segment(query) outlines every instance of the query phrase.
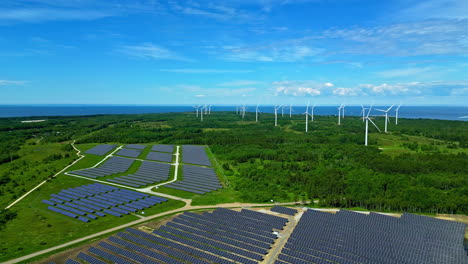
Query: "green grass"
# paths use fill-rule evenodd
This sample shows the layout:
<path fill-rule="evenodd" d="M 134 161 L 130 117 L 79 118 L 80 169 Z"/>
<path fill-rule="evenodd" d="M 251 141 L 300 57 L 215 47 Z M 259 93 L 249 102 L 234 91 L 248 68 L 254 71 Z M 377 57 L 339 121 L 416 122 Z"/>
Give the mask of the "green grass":
<path fill-rule="evenodd" d="M 89 184 L 95 181 L 60 174 L 57 178 L 52 179 L 14 206 L 12 210 L 18 213 L 17 218 L 9 222 L 4 229 L 0 231 L 0 261 L 3 261 L 35 252 L 75 239 L 110 228 L 139 219 L 139 217 L 132 215 L 127 215 L 120 218 L 112 216 L 108 216 L 86 223 L 47 210 L 47 205 L 40 201 L 50 198 L 50 194 L 57 193 L 63 189 Z M 176 200 L 170 200 L 166 202 L 144 210 L 144 216 L 148 216 L 182 207 L 186 204 Z M 92 155 L 86 154 L 82 160 L 71 167 L 67 171 L 91 167 L 103 158 L 103 156 Z M 89 149 L 94 144 L 85 144 L 88 146 L 76 146 L 81 150 Z"/>

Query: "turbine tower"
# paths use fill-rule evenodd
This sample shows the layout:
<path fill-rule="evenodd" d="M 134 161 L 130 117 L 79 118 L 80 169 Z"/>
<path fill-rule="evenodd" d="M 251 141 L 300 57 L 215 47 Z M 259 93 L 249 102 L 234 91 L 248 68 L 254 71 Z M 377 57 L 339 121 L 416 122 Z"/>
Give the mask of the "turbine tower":
<path fill-rule="evenodd" d="M 285 105 L 283 105 L 282 107 L 281 105 L 282 111 L 282 117 L 284 117 L 284 111 Z"/>
<path fill-rule="evenodd" d="M 274 108 L 275 120 L 275 128 L 277 125 L 277 113 L 278 109 L 282 107 L 283 106 L 277 106 L 279 107 L 275 106 Z"/>
<path fill-rule="evenodd" d="M 338 112 L 339 110 L 338 115 L 338 125 L 341 125 L 341 114 L 342 116 L 341 112 L 341 108 L 342 110 L 344 106 L 342 103 L 339 108 L 338 106 Z"/>
<path fill-rule="evenodd" d="M 346 105 L 342 104 L 342 116 L 343 120 L 345 116 L 345 106 Z"/>
<path fill-rule="evenodd" d="M 258 118 L 259 108 L 259 104 L 257 104 L 256 109 L 256 122 L 258 122 Z"/>
<path fill-rule="evenodd" d="M 314 121 L 314 109 L 316 105 L 314 104 L 311 109 L 311 115 L 310 113 L 311 121 Z"/>
<path fill-rule="evenodd" d="M 308 130 L 308 119 L 310 114 L 308 112 L 309 107 L 309 103 L 308 103 L 306 108 L 306 112 L 302 114 L 306 115 L 305 116 L 305 131 L 307 134 Z"/>
<path fill-rule="evenodd" d="M 394 105 L 392 104 L 387 110 L 377 109 L 375 110 L 380 111 L 385 113 L 385 127 L 384 132 L 387 133 L 388 121 L 389 123 L 388 113 Z"/>
<path fill-rule="evenodd" d="M 242 114 L 242 118 L 243 120 L 245 116 L 245 112 L 246 108 L 244 103 L 242 107 L 241 108 Z"/>
<path fill-rule="evenodd" d="M 369 145 L 368 144 L 368 127 L 369 121 L 376 127 L 379 132 L 381 132 L 381 131 L 377 126 L 369 117 L 370 114 L 372 109 L 372 104 L 367 114 L 365 117 L 365 146 Z"/>
<path fill-rule="evenodd" d="M 395 124 L 398 125 L 398 113 L 400 106 L 401 108 L 401 102 L 395 110 Z"/>
<path fill-rule="evenodd" d="M 192 107 L 196 109 L 196 116 L 198 119 L 198 110 L 200 106 L 201 105 L 197 106 L 194 106 Z"/>
<path fill-rule="evenodd" d="M 292 104 L 290 104 L 289 109 L 289 113 L 291 119 L 292 117 L 292 110 L 293 112 Z"/>
<path fill-rule="evenodd" d="M 201 121 L 203 121 L 203 114 L 205 106 L 201 108 L 200 111 L 201 117 Z"/>

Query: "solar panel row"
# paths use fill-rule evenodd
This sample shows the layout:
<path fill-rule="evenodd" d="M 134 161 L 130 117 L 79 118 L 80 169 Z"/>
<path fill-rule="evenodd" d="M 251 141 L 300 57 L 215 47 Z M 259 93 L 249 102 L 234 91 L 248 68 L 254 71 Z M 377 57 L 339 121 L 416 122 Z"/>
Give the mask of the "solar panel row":
<path fill-rule="evenodd" d="M 99 155 L 101 156 L 106 154 L 110 151 L 116 147 L 118 146 L 116 145 L 107 144 L 103 144 L 94 147 L 86 151 L 85 153 L 90 154 Z"/>
<path fill-rule="evenodd" d="M 293 216 L 294 215 L 298 212 L 296 211 L 298 210 L 285 207 L 279 206 L 275 206 L 271 208 L 271 211 Z"/>
<path fill-rule="evenodd" d="M 131 149 L 123 148 L 117 152 L 116 155 L 123 156 L 127 157 L 136 158 L 140 155 L 142 151 L 141 150 Z"/>
<path fill-rule="evenodd" d="M 167 199 L 137 192 L 105 185 L 97 183 L 61 190 L 60 195 L 52 194 L 50 200 L 43 200 L 43 202 L 49 205 L 48 209 L 66 216 L 72 217 L 87 223 L 91 219 L 96 219 L 104 216 L 108 214 L 120 217 L 124 214 L 128 214 L 132 212 L 153 206 L 159 203 L 167 201 Z M 61 195 L 72 193 L 81 195 L 72 199 L 69 194 L 67 198 Z"/>
<path fill-rule="evenodd" d="M 142 150 L 146 148 L 146 146 L 145 145 L 137 144 L 129 144 L 125 145 L 125 148 L 133 149 L 137 149 Z"/>
<path fill-rule="evenodd" d="M 400 218 L 372 213 L 368 215 L 342 210 L 335 214 L 327 213 L 308 209 L 304 214 L 290 237 L 278 259 L 290 263 L 303 263 L 307 262 L 322 263 L 418 263 L 467 263 L 468 259 L 463 246 L 465 224 L 405 213 Z"/>
<path fill-rule="evenodd" d="M 200 165 L 208 166 L 212 166 L 211 162 L 208 157 L 206 153 L 205 148 L 204 146 L 184 145 L 183 144 L 182 151 L 182 162 L 184 163 Z"/>
<path fill-rule="evenodd" d="M 208 168 L 190 165 L 183 165 L 182 168 L 182 180 L 181 180 L 165 185 L 167 187 L 178 189 L 190 192 L 202 194 L 215 190 L 222 188 L 218 178 L 213 168 Z"/>
<path fill-rule="evenodd" d="M 159 163 L 155 162 L 143 161 L 138 169 L 135 173 L 131 174 L 110 179 L 107 179 L 107 181 L 129 186 L 137 188 L 148 185 L 155 184 L 155 183 L 168 180 L 170 172 L 170 164 Z"/>
<path fill-rule="evenodd" d="M 173 155 L 168 153 L 154 152 L 149 152 L 146 157 L 147 160 L 161 161 L 164 162 L 172 162 Z"/>
<path fill-rule="evenodd" d="M 172 153 L 174 150 L 174 145 L 154 145 L 151 149 L 152 151 L 163 152 Z"/>
<path fill-rule="evenodd" d="M 193 213 L 184 213 L 175 219 L 183 218 L 188 219 L 181 222 L 171 221 L 150 234 L 136 229 L 130 228 L 111 237 L 106 242 L 102 241 L 97 246 L 93 246 L 88 249 L 89 253 L 113 263 L 128 263 L 132 261 L 139 263 L 156 263 L 179 264 L 191 263 L 202 264 L 210 264 L 214 263 L 225 264 L 239 263 L 252 264 L 260 262 L 268 252 L 269 247 L 275 238 L 269 239 L 269 244 L 259 241 L 245 234 L 250 232 L 243 230 L 241 226 L 236 228 L 227 224 L 218 229 L 215 225 L 224 212 L 231 217 L 233 222 L 247 223 L 241 213 L 225 209 L 209 216 L 210 222 L 203 220 L 206 216 Z M 96 263 L 89 256 L 85 257 L 80 253 L 77 257 L 90 263 Z M 265 222 L 266 225 L 273 226 L 277 224 Z M 253 241 L 260 242 L 257 246 Z M 262 217 L 271 219 L 277 218 Z M 253 237 L 258 236 L 252 233 Z M 285 224 L 287 219 L 283 219 Z"/>
<path fill-rule="evenodd" d="M 111 157 L 98 167 L 94 168 L 90 168 L 68 172 L 70 173 L 82 176 L 91 178 L 95 178 L 112 175 L 113 174 L 122 173 L 128 170 L 135 160 L 126 158 L 119 157 Z"/>

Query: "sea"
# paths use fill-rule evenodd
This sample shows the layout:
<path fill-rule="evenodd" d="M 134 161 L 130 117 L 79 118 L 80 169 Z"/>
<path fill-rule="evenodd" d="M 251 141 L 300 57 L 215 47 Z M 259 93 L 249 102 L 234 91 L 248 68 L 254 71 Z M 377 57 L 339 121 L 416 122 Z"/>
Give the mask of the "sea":
<path fill-rule="evenodd" d="M 58 116 L 80 116 L 91 115 L 114 114 L 132 114 L 155 113 L 184 112 L 195 112 L 195 108 L 190 105 L 150 105 L 146 106 L 138 105 L 0 105 L 0 117 L 6 118 L 11 117 L 21 117 L 34 119 L 39 117 Z M 399 117 L 417 119 L 432 119 L 451 120 L 468 121 L 468 106 L 408 106 L 402 105 L 399 110 Z M 317 105 L 314 109 L 314 115 L 338 115 L 338 111 L 337 106 L 323 106 Z M 345 115 L 350 116 L 361 116 L 362 106 L 345 106 Z M 223 111 L 230 111 L 235 112 L 237 106 L 233 105 L 214 105 L 210 107 L 212 112 Z M 259 108 L 259 113 L 274 113 L 274 106 L 261 105 Z M 292 115 L 303 114 L 306 110 L 306 106 L 293 106 Z M 383 113 L 375 110 L 377 109 L 388 109 L 389 106 L 374 106 L 371 115 L 378 115 Z M 283 115 L 290 115 L 290 109 L 285 107 L 278 110 L 278 114 Z M 255 112 L 256 105 L 246 105 L 246 112 Z M 388 112 L 390 116 L 395 116 L 395 107 Z"/>

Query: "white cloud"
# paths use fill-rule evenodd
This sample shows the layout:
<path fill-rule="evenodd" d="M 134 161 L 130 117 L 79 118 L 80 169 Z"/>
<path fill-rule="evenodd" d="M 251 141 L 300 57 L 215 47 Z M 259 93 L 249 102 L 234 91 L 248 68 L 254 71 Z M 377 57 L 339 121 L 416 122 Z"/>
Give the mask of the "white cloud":
<path fill-rule="evenodd" d="M 228 60 L 249 62 L 250 61 L 273 62 L 293 62 L 302 60 L 308 57 L 315 56 L 319 54 L 323 51 L 322 49 L 314 48 L 302 45 L 286 45 L 282 46 L 269 46 L 252 48 L 240 49 L 225 49 L 225 56 Z"/>
<path fill-rule="evenodd" d="M 378 76 L 386 78 L 405 77 L 419 75 L 427 72 L 433 70 L 433 68 L 431 67 L 422 67 L 420 68 L 413 68 L 395 69 L 383 71 L 377 73 Z"/>
<path fill-rule="evenodd" d="M 180 69 L 160 69 L 159 71 L 167 72 L 184 73 L 202 74 L 213 73 L 246 73 L 253 72 L 250 70 L 235 70 L 215 69 L 195 69 L 187 68 L 184 68 Z"/>
<path fill-rule="evenodd" d="M 315 96 L 322 95 L 324 91 L 334 86 L 332 83 L 320 83 L 312 81 L 280 81 L 272 83 L 274 87 L 275 93 L 276 95 L 299 96 Z"/>
<path fill-rule="evenodd" d="M 145 43 L 140 45 L 129 45 L 118 47 L 117 51 L 128 56 L 133 57 L 145 59 L 166 60 L 176 60 L 189 61 L 188 59 L 183 57 L 172 51 L 162 47 L 149 43 Z"/>
<path fill-rule="evenodd" d="M 285 95 L 286 96 L 402 96 L 406 95 L 419 96 L 423 95 L 428 96 L 447 96 L 454 95 L 463 96 L 468 95 L 468 80 L 460 81 L 443 81 L 394 83 L 372 84 L 359 84 L 352 87 L 337 87 L 331 83 L 321 83 L 313 81 L 286 81 L 274 82 L 273 85 L 277 96 Z"/>
<path fill-rule="evenodd" d="M 337 88 L 332 91 L 333 95 L 342 96 L 357 96 L 360 91 L 358 89 L 354 88 Z"/>
<path fill-rule="evenodd" d="M 406 23 L 402 23 L 373 27 L 360 27 L 336 29 L 327 30 L 315 37 L 320 39 L 337 40 L 336 53 L 365 54 L 375 54 L 391 56 L 439 55 L 442 54 L 468 54 L 468 34 L 468 19 L 458 19 L 456 20 L 430 20 Z"/>
<path fill-rule="evenodd" d="M 206 95 L 200 94 L 196 95 L 195 96 L 195 97 L 200 98 L 206 97 Z"/>
<path fill-rule="evenodd" d="M 407 18 L 416 19 L 441 18 L 453 19 L 468 18 L 468 2 L 464 0 L 427 0 L 423 1 L 417 1 L 415 5 L 409 7 L 404 9 L 397 13 L 397 17 L 400 19 L 409 19 Z"/>
<path fill-rule="evenodd" d="M 114 15 L 110 12 L 94 10 L 74 10 L 68 9 L 46 8 L 30 8 L 26 9 L 0 9 L 0 21 L 21 22 L 40 22 L 58 20 L 93 20 L 112 16 Z"/>
<path fill-rule="evenodd" d="M 0 86 L 8 86 L 23 85 L 29 83 L 29 81 L 21 81 L 5 80 L 0 80 Z"/>

